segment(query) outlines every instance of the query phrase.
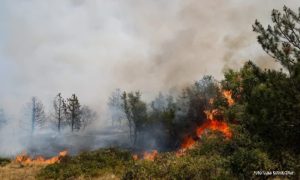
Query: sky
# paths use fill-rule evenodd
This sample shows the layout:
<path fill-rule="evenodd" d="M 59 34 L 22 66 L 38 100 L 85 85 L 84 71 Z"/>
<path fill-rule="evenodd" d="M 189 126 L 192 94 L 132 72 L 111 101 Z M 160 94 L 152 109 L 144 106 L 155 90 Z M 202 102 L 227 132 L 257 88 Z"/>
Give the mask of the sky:
<path fill-rule="evenodd" d="M 229 68 L 238 69 L 246 60 L 252 60 L 264 68 L 279 68 L 278 64 L 264 54 L 256 41 L 256 35 L 252 30 L 252 25 L 257 18 L 265 25 L 270 23 L 271 9 L 282 9 L 283 5 L 294 8 L 300 6 L 300 0 L 216 0 L 212 1 L 202 0 L 60 0 L 0 0 L 0 105 L 9 115 L 16 115 L 33 96 L 40 98 L 46 106 L 50 107 L 54 96 L 60 92 L 67 98 L 75 92 L 83 104 L 87 104 L 100 113 L 105 111 L 108 97 L 113 90 L 117 88 L 128 91 L 140 90 L 145 97 L 151 97 L 160 91 L 165 92 L 175 88 L 180 88 L 199 79 L 204 75 L 212 75 L 218 79 L 222 79 L 224 71 Z"/>

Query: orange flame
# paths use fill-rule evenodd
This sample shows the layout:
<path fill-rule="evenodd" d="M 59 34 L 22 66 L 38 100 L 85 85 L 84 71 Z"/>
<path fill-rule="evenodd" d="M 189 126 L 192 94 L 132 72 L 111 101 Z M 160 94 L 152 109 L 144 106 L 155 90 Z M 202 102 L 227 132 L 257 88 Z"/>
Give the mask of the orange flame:
<path fill-rule="evenodd" d="M 137 154 L 135 154 L 132 156 L 134 160 L 138 160 L 139 159 Z"/>
<path fill-rule="evenodd" d="M 16 162 L 27 165 L 32 164 L 37 164 L 41 165 L 43 164 L 47 165 L 50 164 L 59 163 L 62 158 L 66 156 L 68 152 L 66 151 L 61 151 L 58 156 L 55 156 L 49 159 L 45 159 L 44 157 L 40 156 L 38 156 L 34 158 L 30 158 L 25 152 L 17 156 L 15 160 Z"/>
<path fill-rule="evenodd" d="M 158 154 L 158 151 L 156 150 L 154 150 L 150 152 L 145 151 L 142 155 L 142 157 L 138 158 L 140 157 L 136 154 L 135 154 L 132 156 L 134 160 L 142 159 L 145 160 L 154 161 Z"/>
<path fill-rule="evenodd" d="M 176 156 L 179 157 L 185 155 L 186 150 L 189 149 L 193 148 L 193 147 L 196 142 L 193 138 L 192 136 L 187 136 L 184 138 L 179 150 L 176 152 Z"/>
<path fill-rule="evenodd" d="M 207 128 L 208 129 L 214 131 L 219 131 L 223 133 L 226 138 L 231 138 L 232 136 L 232 132 L 230 130 L 229 125 L 228 127 L 227 123 L 218 121 L 216 120 L 210 120 L 210 119 L 207 121 L 201 126 L 197 128 L 196 133 L 198 137 L 202 137 L 201 136 Z"/>
<path fill-rule="evenodd" d="M 183 139 L 183 143 L 181 144 L 181 148 L 183 148 L 183 149 L 192 147 L 195 143 L 195 141 L 191 136 L 187 136 Z"/>
<path fill-rule="evenodd" d="M 144 160 L 147 160 L 154 161 L 154 160 L 158 154 L 158 151 L 156 150 L 151 151 L 153 152 L 144 152 L 143 157 Z"/>
<path fill-rule="evenodd" d="M 232 97 L 232 92 L 228 90 L 224 90 L 222 93 L 225 98 L 227 101 L 229 106 L 231 106 L 235 103 Z"/>
<path fill-rule="evenodd" d="M 227 123 L 218 121 L 219 120 L 214 120 L 208 119 L 207 121 L 196 129 L 196 134 L 198 138 L 200 138 L 206 130 L 218 131 L 222 132 L 227 139 L 229 139 L 232 137 L 232 133 Z M 187 149 L 189 149 L 193 148 L 196 142 L 191 136 L 186 136 L 183 141 L 180 148 L 176 153 L 176 156 L 179 157 L 184 155 Z"/>
<path fill-rule="evenodd" d="M 208 120 L 203 124 L 199 127 L 197 128 L 196 133 L 199 138 L 202 134 L 203 134 L 204 130 L 209 129 L 214 131 L 218 131 L 222 132 L 225 136 L 227 138 L 231 138 L 232 136 L 232 134 L 228 125 L 227 124 L 227 123 L 216 120 L 215 120 L 214 116 L 220 112 L 216 109 L 214 109 L 210 111 L 205 111 L 205 113 L 207 117 Z"/>
<path fill-rule="evenodd" d="M 221 113 L 222 112 L 217 109 L 212 109 L 214 110 L 208 110 L 204 111 L 207 117 L 207 120 L 200 126 L 196 128 L 196 134 L 198 138 L 200 138 L 206 130 L 217 131 L 218 131 L 222 132 L 227 139 L 230 139 L 232 137 L 232 133 L 227 123 L 220 121 L 219 121 L 215 119 L 216 115 L 221 114 Z M 180 156 L 184 155 L 187 149 L 189 149 L 193 148 L 196 142 L 196 140 L 191 136 L 189 135 L 184 138 L 179 150 L 176 152 L 176 156 Z M 234 100 L 232 98 L 232 92 L 230 91 L 226 91 L 226 90 L 222 92 L 227 101 L 230 106 L 234 104 Z M 213 104 L 214 99 L 209 99 L 209 104 Z"/>

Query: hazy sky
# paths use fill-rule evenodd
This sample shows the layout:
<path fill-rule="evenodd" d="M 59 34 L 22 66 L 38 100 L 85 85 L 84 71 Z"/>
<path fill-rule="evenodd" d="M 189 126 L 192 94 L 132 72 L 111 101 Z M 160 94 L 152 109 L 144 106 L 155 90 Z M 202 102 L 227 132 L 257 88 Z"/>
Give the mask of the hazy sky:
<path fill-rule="evenodd" d="M 19 109 L 34 95 L 43 100 L 46 105 L 50 105 L 53 97 L 59 92 L 66 96 L 76 93 L 83 102 L 99 110 L 103 109 L 111 91 L 116 88 L 121 88 L 125 90 L 141 90 L 146 96 L 158 91 L 182 86 L 200 78 L 206 74 L 214 75 L 218 79 L 222 78 L 223 69 L 240 67 L 244 61 L 250 59 L 265 67 L 275 67 L 256 43 L 256 39 L 251 26 L 257 17 L 264 24 L 270 23 L 270 13 L 273 8 L 282 9 L 284 4 L 294 8 L 300 6 L 300 0 L 216 0 L 212 1 L 204 0 L 0 0 L 0 106 L 10 113 L 15 106 Z"/>

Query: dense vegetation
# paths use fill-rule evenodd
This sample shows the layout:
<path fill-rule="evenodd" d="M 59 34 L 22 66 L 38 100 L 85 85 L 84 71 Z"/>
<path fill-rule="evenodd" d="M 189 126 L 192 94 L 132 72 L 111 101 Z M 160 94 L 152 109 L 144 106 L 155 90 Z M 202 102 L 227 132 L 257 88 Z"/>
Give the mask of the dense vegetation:
<path fill-rule="evenodd" d="M 179 96 L 175 97 L 171 95 L 163 95 L 161 92 L 147 107 L 147 103 L 142 101 L 140 91 L 120 94 L 119 90 L 113 93 L 109 104 L 113 111 L 112 113 L 113 121 L 127 121 L 132 146 L 138 149 L 158 149 L 163 151 L 170 149 L 178 148 L 184 136 L 189 132 L 193 132 L 197 126 L 203 123 L 206 119 L 206 115 L 204 111 L 210 108 L 213 108 L 209 101 L 213 98 L 219 97 L 218 102 L 226 105 L 226 100 L 221 95 L 221 91 L 217 81 L 210 76 L 205 76 L 204 78 L 185 88 Z M 155 141 L 154 145 L 149 142 Z"/>
<path fill-rule="evenodd" d="M 80 153 L 80 155 L 73 157 L 65 157 L 61 163 L 50 165 L 45 168 L 39 173 L 38 178 L 43 179 L 62 179 L 73 178 L 77 177 L 82 176 L 86 178 L 89 177 L 102 176 L 108 174 L 112 174 L 120 176 L 125 170 L 133 161 L 131 154 L 128 152 L 115 149 L 104 149 L 96 151 Z"/>
<path fill-rule="evenodd" d="M 74 157 L 68 157 L 58 164 L 50 165 L 40 171 L 38 175 L 38 179 L 50 179 L 83 178 L 104 177 L 111 175 L 124 179 L 213 179 L 247 179 L 254 177 L 253 170 L 262 169 L 266 171 L 278 169 L 278 165 L 269 157 L 268 153 L 259 147 L 259 144 L 251 141 L 249 134 L 243 133 L 238 126 L 234 127 L 235 134 L 231 140 L 224 139 L 221 134 L 215 133 L 210 133 L 202 139 L 201 144 L 197 144 L 195 148 L 189 150 L 185 156 L 177 157 L 174 152 L 160 153 L 154 161 L 142 160 L 133 160 L 130 152 L 113 149 L 104 149 L 92 152 L 86 152 Z"/>

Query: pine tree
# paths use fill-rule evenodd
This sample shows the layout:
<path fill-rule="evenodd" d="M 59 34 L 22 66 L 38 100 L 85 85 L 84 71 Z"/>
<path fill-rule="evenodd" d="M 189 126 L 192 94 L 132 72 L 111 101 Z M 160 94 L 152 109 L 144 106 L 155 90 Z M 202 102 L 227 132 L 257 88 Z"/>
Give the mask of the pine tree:
<path fill-rule="evenodd" d="M 262 46 L 263 50 L 273 58 L 281 63 L 283 67 L 287 69 L 291 77 L 299 76 L 300 72 L 299 73 L 300 53 L 300 30 L 299 32 L 300 24 L 300 7 L 297 13 L 293 11 L 284 5 L 283 12 L 274 9 L 271 15 L 273 24 L 273 28 L 270 24 L 267 28 L 264 28 L 262 24 L 257 20 L 253 26 L 253 30 L 259 34 L 257 38 L 258 42 Z"/>
<path fill-rule="evenodd" d="M 81 121 L 81 116 L 80 107 L 81 107 L 77 96 L 74 94 L 71 96 L 72 97 L 67 99 L 67 103 L 66 107 L 67 107 L 65 112 L 68 119 L 71 127 L 71 131 L 78 130 L 76 131 L 80 130 L 81 126 L 82 126 Z"/>
<path fill-rule="evenodd" d="M 272 142 L 272 150 L 280 150 L 280 148 L 289 148 L 299 153 L 300 144 L 297 140 L 300 135 L 299 106 L 300 108 L 300 7 L 296 13 L 288 7 L 284 6 L 283 11 L 273 10 L 271 15 L 273 24 L 266 27 L 265 29 L 257 19 L 253 26 L 253 30 L 258 33 L 258 42 L 266 53 L 276 60 L 280 62 L 283 67 L 288 70 L 288 76 L 283 72 L 278 72 L 269 70 L 265 72 L 258 71 L 257 68 L 249 65 L 244 68 L 241 73 L 244 78 L 244 82 L 241 84 L 248 85 L 248 87 L 243 87 L 243 91 L 249 91 L 247 101 L 246 111 L 247 110 L 251 119 L 248 124 L 248 129 L 252 130 L 258 134 L 267 141 Z"/>

